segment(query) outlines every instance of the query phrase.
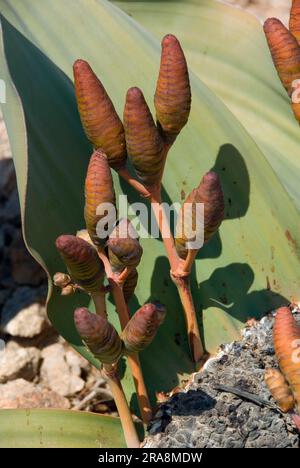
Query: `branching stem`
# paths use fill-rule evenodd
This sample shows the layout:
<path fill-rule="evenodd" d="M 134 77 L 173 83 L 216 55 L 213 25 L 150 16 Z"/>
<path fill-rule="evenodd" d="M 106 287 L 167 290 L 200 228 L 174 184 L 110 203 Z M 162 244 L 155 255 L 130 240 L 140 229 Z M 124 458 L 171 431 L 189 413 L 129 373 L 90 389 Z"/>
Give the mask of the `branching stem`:
<path fill-rule="evenodd" d="M 204 350 L 198 326 L 195 308 L 190 288 L 189 276 L 196 254 L 194 250 L 189 251 L 186 260 L 182 261 L 179 257 L 176 250 L 173 236 L 170 227 L 169 222 L 162 204 L 160 187 L 156 187 L 153 191 L 147 189 L 139 182 L 130 176 L 128 176 L 127 170 L 118 172 L 123 178 L 143 196 L 145 196 L 150 199 L 153 212 L 160 230 L 165 249 L 169 260 L 171 271 L 171 276 L 178 290 L 184 311 L 187 325 L 187 331 L 191 353 L 193 360 L 196 364 L 200 362 L 204 354 Z M 170 148 L 166 148 L 166 155 L 168 150 Z"/>
<path fill-rule="evenodd" d="M 201 339 L 195 309 L 190 287 L 190 283 L 189 276 L 178 277 L 171 275 L 174 283 L 177 287 L 181 301 L 185 314 L 189 344 L 192 356 L 194 361 L 196 365 L 200 363 L 202 358 L 204 354 L 204 350 Z"/>
<path fill-rule="evenodd" d="M 116 364 L 103 364 L 103 371 L 108 381 L 120 418 L 126 442 L 128 448 L 138 448 L 140 445 L 135 426 L 134 425 L 132 417 L 118 374 L 117 362 Z M 97 314 L 106 317 L 106 311 L 104 293 L 99 294 L 93 294 L 92 297 L 94 301 Z"/>
<path fill-rule="evenodd" d="M 152 412 L 150 403 L 142 372 L 138 354 L 134 354 L 127 357 L 133 378 L 136 390 L 138 402 L 142 418 L 145 424 L 149 423 L 152 417 Z M 118 314 L 122 330 L 125 328 L 130 318 L 127 305 L 124 299 L 122 288 L 122 283 L 117 279 L 112 271 L 110 263 L 104 252 L 98 252 L 100 257 L 104 264 L 107 277 L 111 285 L 115 304 Z"/>

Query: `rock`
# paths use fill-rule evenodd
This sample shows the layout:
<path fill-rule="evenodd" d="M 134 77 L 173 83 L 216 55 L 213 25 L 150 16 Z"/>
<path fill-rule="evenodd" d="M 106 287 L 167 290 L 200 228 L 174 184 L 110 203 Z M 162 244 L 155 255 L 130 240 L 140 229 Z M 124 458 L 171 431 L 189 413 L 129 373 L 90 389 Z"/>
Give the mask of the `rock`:
<path fill-rule="evenodd" d="M 0 161 L 0 171 L 1 175 L 0 182 L 0 197 L 4 196 L 5 198 L 9 198 L 9 197 L 13 190 L 16 186 L 16 178 L 13 160 L 9 158 Z"/>
<path fill-rule="evenodd" d="M 43 349 L 42 354 L 43 362 L 41 368 L 41 379 L 48 387 L 58 393 L 59 395 L 64 396 L 71 395 L 78 392 L 83 389 L 85 382 L 80 376 L 81 372 L 81 369 L 79 364 L 74 365 L 74 361 L 70 366 L 70 357 L 67 359 L 64 346 L 60 343 L 55 343 Z"/>
<path fill-rule="evenodd" d="M 44 388 L 36 387 L 34 384 L 23 379 L 18 379 L 4 384 L 0 384 L 0 409 L 9 408 L 57 408 L 68 409 L 70 405 L 69 401 L 65 398 L 50 390 Z"/>
<path fill-rule="evenodd" d="M 32 337 L 40 333 L 47 325 L 47 321 L 45 309 L 43 305 L 45 301 L 45 288 L 43 287 L 36 289 L 28 287 L 19 287 L 5 303 L 2 310 L 0 321 L 0 329 L 4 332 L 9 333 L 14 336 L 27 337 Z"/>
<path fill-rule="evenodd" d="M 0 114 L 0 160 L 4 160 L 6 158 L 11 158 L 11 151 L 9 143 L 5 125 L 2 116 L 1 112 Z"/>
<path fill-rule="evenodd" d="M 19 378 L 31 381 L 37 375 L 40 359 L 40 351 L 34 347 L 23 348 L 13 341 L 9 341 L 6 345 L 0 364 L 0 383 L 4 383 Z"/>
<path fill-rule="evenodd" d="M 74 374 L 79 375 L 80 375 L 82 370 L 88 371 L 90 369 L 90 365 L 88 361 L 82 356 L 74 350 L 70 348 L 66 350 L 66 360 L 68 364 L 72 370 Z"/>
<path fill-rule="evenodd" d="M 236 395 L 230 391 L 226 392 L 217 389 L 217 385 L 223 385 L 250 393 L 265 401 L 274 403 L 264 381 L 264 372 L 266 367 L 278 367 L 274 353 L 272 332 L 273 316 L 271 314 L 243 330 L 243 337 L 241 341 L 222 346 L 219 354 L 206 362 L 201 371 L 193 374 L 190 381 L 183 391 L 179 392 L 160 406 L 149 427 L 149 435 L 146 440 L 146 448 L 269 448 L 300 448 L 300 435 L 292 421 L 290 414 L 283 414 L 264 405 L 260 405 Z M 300 325 L 300 311 L 296 311 L 295 317 Z"/>
<path fill-rule="evenodd" d="M 46 281 L 46 275 L 41 267 L 30 254 L 27 249 L 24 243 L 21 231 L 18 231 L 10 246 L 10 257 L 11 273 L 13 278 L 16 283 L 21 284 L 25 284 L 35 286 L 39 285 L 41 282 Z"/>
<path fill-rule="evenodd" d="M 43 388 L 42 390 L 35 388 L 32 392 L 24 394 L 24 395 L 18 398 L 16 403 L 18 408 L 51 408 L 70 409 L 70 403 L 67 399 L 53 391 Z"/>
<path fill-rule="evenodd" d="M 46 316 L 46 307 L 38 303 L 34 303 L 29 306 L 23 309 L 16 314 L 11 320 L 4 313 L 2 316 L 2 320 L 5 325 L 1 327 L 2 332 L 9 334 L 12 336 L 17 336 L 27 338 L 31 338 L 39 334 L 48 326 L 48 322 Z"/>
<path fill-rule="evenodd" d="M 26 393 L 33 391 L 35 386 L 32 382 L 28 382 L 28 381 L 21 378 L 8 382 L 4 384 L 0 384 L 0 407 L 2 403 L 2 400 L 9 400 L 9 399 L 13 400 Z"/>

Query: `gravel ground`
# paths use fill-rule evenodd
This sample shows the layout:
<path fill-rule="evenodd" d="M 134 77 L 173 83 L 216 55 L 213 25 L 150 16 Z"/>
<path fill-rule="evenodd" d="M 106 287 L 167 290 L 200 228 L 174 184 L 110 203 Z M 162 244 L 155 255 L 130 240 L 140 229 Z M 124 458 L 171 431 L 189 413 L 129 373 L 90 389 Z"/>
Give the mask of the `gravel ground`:
<path fill-rule="evenodd" d="M 267 401 L 274 403 L 264 382 L 264 371 L 266 367 L 277 367 L 273 346 L 272 329 L 274 318 L 270 315 L 244 329 L 242 340 L 223 347 L 218 356 L 208 361 L 203 371 L 193 374 L 191 381 L 183 392 L 177 393 L 167 402 L 160 406 L 151 425 L 145 447 L 172 448 L 176 447 L 181 448 L 189 447 L 200 448 L 300 448 L 300 436 L 295 427 L 290 416 L 281 414 L 277 409 L 271 409 L 265 406 L 261 406 L 241 398 L 233 394 L 216 390 L 216 386 L 220 384 L 252 393 Z M 294 314 L 300 325 L 300 310 Z"/>

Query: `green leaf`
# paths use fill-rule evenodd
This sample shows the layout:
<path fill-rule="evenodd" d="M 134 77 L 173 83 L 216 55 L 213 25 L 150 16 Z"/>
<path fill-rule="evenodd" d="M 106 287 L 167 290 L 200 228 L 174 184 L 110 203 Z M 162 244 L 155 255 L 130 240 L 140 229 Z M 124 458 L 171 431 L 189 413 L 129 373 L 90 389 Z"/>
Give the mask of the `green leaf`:
<path fill-rule="evenodd" d="M 176 34 L 183 46 L 190 66 L 200 79 L 221 98 L 254 139 L 274 169 L 299 210 L 300 206 L 300 186 L 299 182 L 300 170 L 299 147 L 300 130 L 290 106 L 288 97 L 280 82 L 273 64 L 263 31 L 262 25 L 258 19 L 239 8 L 235 8 L 213 0 L 162 0 L 124 1 L 114 2 L 157 37 L 161 38 L 166 32 Z"/>
<path fill-rule="evenodd" d="M 45 409 L 6 409 L 0 411 L 0 448 L 125 448 L 126 446 L 119 418 L 92 413 L 67 410 Z"/>
<path fill-rule="evenodd" d="M 83 226 L 83 183 L 91 149 L 82 131 L 76 107 L 72 82 L 72 62 L 79 57 L 86 59 L 100 77 L 121 115 L 126 89 L 134 84 L 142 88 L 148 103 L 152 103 L 160 57 L 159 43 L 123 12 L 104 0 L 60 1 L 2 0 L 2 21 L 1 74 L 7 85 L 7 103 L 2 105 L 16 166 L 22 213 L 24 235 L 29 249 L 48 271 L 49 277 L 63 268 L 54 244 L 55 237 L 63 233 L 74 233 Z M 213 353 L 220 344 L 237 338 L 242 325 L 251 316 L 260 316 L 276 306 L 297 298 L 300 284 L 299 253 L 299 215 L 264 156 L 242 126 L 206 86 L 192 73 L 191 78 L 193 100 L 190 121 L 178 138 L 168 157 L 163 183 L 165 201 L 179 201 L 195 186 L 206 171 L 214 169 L 221 177 L 226 199 L 226 218 L 218 234 L 201 251 L 192 274 L 192 287 L 206 348 Z M 189 354 L 183 314 L 176 290 L 169 277 L 169 268 L 161 241 L 156 239 L 142 239 L 144 254 L 139 269 L 140 280 L 130 307 L 133 312 L 143 303 L 158 299 L 167 305 L 167 317 L 150 347 L 140 354 L 147 387 L 153 400 L 157 391 L 171 389 L 192 370 Z M 76 305 L 88 305 L 86 296 L 60 297 L 50 283 L 48 310 L 51 321 L 64 337 L 80 352 L 97 365 L 81 344 L 73 323 L 73 311 Z M 117 195 L 126 191 L 131 202 L 141 200 L 114 174 Z M 123 380 L 128 396 L 134 394 L 130 373 L 126 372 Z M 116 326 L 118 321 L 111 300 L 108 305 L 109 318 Z"/>

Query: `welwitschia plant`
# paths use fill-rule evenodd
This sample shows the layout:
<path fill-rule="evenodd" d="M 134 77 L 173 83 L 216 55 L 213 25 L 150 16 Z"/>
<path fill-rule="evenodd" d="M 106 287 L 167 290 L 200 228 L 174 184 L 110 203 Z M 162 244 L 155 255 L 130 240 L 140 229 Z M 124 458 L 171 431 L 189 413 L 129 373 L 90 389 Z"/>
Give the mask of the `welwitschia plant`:
<path fill-rule="evenodd" d="M 75 310 L 75 325 L 83 341 L 95 358 L 102 362 L 104 371 L 110 383 L 123 425 L 128 444 L 136 447 L 137 437 L 118 374 L 118 362 L 121 356 L 126 355 L 134 378 L 141 414 L 146 424 L 151 419 L 151 409 L 140 366 L 138 355 L 152 340 L 165 315 L 165 308 L 157 304 L 144 305 L 130 318 L 128 302 L 134 291 L 138 278 L 137 268 L 143 252 L 132 224 L 126 219 L 121 219 L 117 222 L 117 210 L 111 168 L 115 170 L 143 196 L 149 199 L 168 254 L 171 270 L 171 276 L 178 289 L 186 318 L 188 335 L 193 360 L 199 364 L 204 353 L 189 283 L 191 267 L 199 249 L 218 229 L 224 216 L 224 205 L 222 189 L 218 175 L 212 171 L 205 175 L 197 188 L 193 190 L 184 203 L 178 218 L 175 241 L 162 205 L 161 187 L 165 161 L 169 150 L 188 120 L 191 103 L 191 92 L 186 61 L 178 40 L 172 35 L 168 35 L 163 39 L 160 69 L 154 100 L 156 111 L 157 124 L 155 123 L 142 92 L 139 88 L 130 88 L 127 93 L 124 112 L 124 127 L 105 89 L 87 62 L 78 59 L 74 65 L 74 78 L 78 108 L 85 131 L 94 148 L 88 167 L 85 184 L 85 201 L 84 216 L 87 229 L 78 232 L 77 236 L 63 235 L 57 239 L 56 245 L 67 267 L 69 275 L 57 273 L 54 278 L 55 284 L 61 286 L 63 294 L 73 293 L 77 287 L 91 295 L 95 305 L 96 316 L 83 307 Z M 107 320 L 105 298 L 108 288 L 112 291 L 122 331 L 120 336 Z M 138 177 L 131 177 L 126 165 L 128 155 Z M 198 205 L 204 205 L 204 214 L 199 225 Z M 102 284 L 106 273 L 109 285 Z M 107 215 L 108 211 L 113 218 L 113 224 Z M 194 243 L 202 238 L 202 242 Z"/>
<path fill-rule="evenodd" d="M 177 230 L 175 242 L 162 205 L 161 186 L 166 157 L 172 145 L 188 120 L 191 104 L 191 91 L 186 60 L 179 42 L 175 36 L 169 34 L 163 38 L 160 68 L 154 100 L 157 123 L 156 125 L 141 90 L 135 87 L 128 90 L 124 110 L 124 129 L 109 97 L 100 81 L 86 62 L 79 60 L 74 65 L 75 86 L 79 111 L 86 134 L 98 152 L 94 153 L 93 158 L 101 159 L 99 151 L 105 151 L 108 163 L 114 169 L 142 195 L 150 200 L 158 225 L 160 229 L 171 267 L 171 276 L 178 289 L 186 318 L 189 342 L 193 360 L 197 363 L 201 362 L 204 352 L 189 283 L 189 276 L 193 262 L 201 245 L 194 247 L 193 243 L 199 233 L 204 232 L 204 242 L 208 241 L 217 230 L 221 223 L 224 215 L 224 205 L 222 189 L 218 175 L 212 172 L 205 175 L 198 188 L 193 190 L 182 207 Z M 87 228 L 92 240 L 97 246 L 101 256 L 101 242 L 97 239 L 96 227 L 101 218 L 95 214 L 100 200 L 112 202 L 114 198 L 111 179 L 108 175 L 108 170 L 100 169 L 100 160 L 98 175 L 92 171 L 86 186 L 86 194 L 91 193 L 87 198 L 85 213 Z M 197 207 L 204 203 L 204 216 L 201 226 L 196 227 Z M 135 170 L 137 177 L 132 177 L 126 166 L 126 152 Z M 117 306 L 120 316 L 126 315 L 124 305 L 119 297 Z M 128 266 L 119 277 L 117 283 L 129 273 L 133 276 L 133 269 Z M 109 189 L 105 195 L 100 193 L 106 185 Z M 185 214 L 185 208 L 189 204 L 189 212 Z M 110 260 L 114 256 L 110 249 Z"/>

